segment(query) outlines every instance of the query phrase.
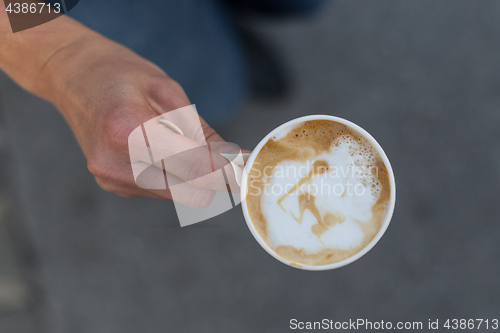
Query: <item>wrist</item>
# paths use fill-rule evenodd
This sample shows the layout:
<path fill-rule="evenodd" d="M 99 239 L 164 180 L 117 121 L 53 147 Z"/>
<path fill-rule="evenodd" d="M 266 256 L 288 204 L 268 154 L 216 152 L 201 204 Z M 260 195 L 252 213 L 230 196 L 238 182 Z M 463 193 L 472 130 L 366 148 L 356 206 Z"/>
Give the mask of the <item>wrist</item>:
<path fill-rule="evenodd" d="M 64 96 L 68 94 L 68 87 L 71 83 L 72 79 L 78 77 L 79 73 L 84 70 L 89 63 L 90 59 L 88 55 L 93 53 L 97 44 L 104 38 L 96 34 L 91 33 L 87 33 L 78 36 L 71 41 L 63 45 L 49 55 L 44 62 L 39 70 L 38 75 L 35 81 L 37 81 L 36 94 L 57 106 L 64 100 Z"/>
<path fill-rule="evenodd" d="M 91 36 L 97 34 L 77 22 L 66 16 L 62 17 L 25 31 L 14 33 L 6 32 L 0 34 L 0 68 L 16 82 L 25 89 L 38 96 L 51 101 L 52 95 L 51 89 L 53 77 L 58 74 L 50 72 L 57 66 L 52 66 L 62 57 L 66 50 L 71 48 L 82 40 L 87 39 Z M 4 29 L 8 23 L 8 19 L 5 12 L 0 12 L 0 28 Z"/>

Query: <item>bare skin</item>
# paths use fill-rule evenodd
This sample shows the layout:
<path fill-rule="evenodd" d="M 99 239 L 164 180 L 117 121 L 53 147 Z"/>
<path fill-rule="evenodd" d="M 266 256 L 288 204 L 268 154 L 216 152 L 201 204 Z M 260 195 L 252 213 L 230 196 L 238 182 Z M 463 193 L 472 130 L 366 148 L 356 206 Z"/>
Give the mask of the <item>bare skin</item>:
<path fill-rule="evenodd" d="M 138 126 L 162 113 L 177 109 L 191 104 L 182 87 L 157 66 L 123 46 L 104 37 L 65 15 L 42 25 L 16 34 L 12 33 L 3 2 L 0 2 L 0 68 L 26 90 L 54 104 L 67 121 L 87 159 L 88 168 L 103 189 L 125 197 L 144 196 L 172 199 L 170 190 L 145 190 L 136 185 L 132 174 L 127 142 L 129 134 Z M 193 193 L 185 203 L 194 207 L 203 207 L 209 205 L 215 189 L 210 182 L 193 183 Z M 201 162 L 195 161 L 196 167 L 171 170 L 174 175 L 186 180 L 197 178 L 195 174 L 206 161 Z M 207 142 L 221 142 L 225 141 L 201 118 L 204 135 Z M 198 143 L 182 140 L 171 144 L 190 147 Z M 227 174 L 232 174 L 231 165 L 226 165 Z"/>

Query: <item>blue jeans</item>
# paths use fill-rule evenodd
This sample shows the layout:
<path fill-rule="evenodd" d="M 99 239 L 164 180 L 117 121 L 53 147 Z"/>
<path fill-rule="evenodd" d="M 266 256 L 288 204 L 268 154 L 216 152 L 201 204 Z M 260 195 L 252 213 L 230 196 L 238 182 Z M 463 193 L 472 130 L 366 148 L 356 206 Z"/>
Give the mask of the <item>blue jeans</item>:
<path fill-rule="evenodd" d="M 318 7 L 325 0 L 277 0 L 269 1 L 255 0 L 224 2 L 213 0 L 179 0 L 175 1 L 155 0 L 146 1 L 126 0 L 82 0 L 69 14 L 92 29 L 128 47 L 160 67 L 170 76 L 182 85 L 192 103 L 196 104 L 200 114 L 212 125 L 222 124 L 230 119 L 237 105 L 243 100 L 248 88 L 247 65 L 233 21 L 233 14 L 230 9 L 254 10 L 270 14 L 293 14 L 310 11 Z"/>

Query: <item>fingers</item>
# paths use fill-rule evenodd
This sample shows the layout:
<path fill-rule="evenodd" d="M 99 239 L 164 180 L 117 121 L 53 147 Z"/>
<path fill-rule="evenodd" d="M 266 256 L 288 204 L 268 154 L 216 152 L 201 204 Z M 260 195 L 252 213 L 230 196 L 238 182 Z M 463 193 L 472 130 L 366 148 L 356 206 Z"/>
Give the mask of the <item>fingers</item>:
<path fill-rule="evenodd" d="M 225 142 L 225 140 L 212 128 L 208 125 L 202 117 L 199 117 L 204 135 L 205 140 L 207 143 L 210 142 Z"/>
<path fill-rule="evenodd" d="M 194 187 L 183 181 L 177 177 L 167 173 L 167 177 L 169 186 L 166 190 L 150 190 L 152 193 L 162 195 L 165 193 L 168 193 L 168 198 L 170 198 L 174 201 L 187 205 L 194 208 L 204 208 L 210 206 L 216 194 L 216 191 L 199 188 Z"/>
<path fill-rule="evenodd" d="M 164 189 L 143 189 L 134 184 L 130 185 L 121 181 L 114 181 L 96 177 L 96 181 L 100 187 L 107 191 L 114 193 L 127 198 L 138 196 L 145 196 L 163 199 L 169 199 L 189 206 L 195 208 L 204 208 L 210 205 L 215 195 L 215 191 L 207 190 L 193 187 L 172 175 L 169 176 L 172 187 L 167 187 Z"/>
<path fill-rule="evenodd" d="M 157 197 L 169 199 L 197 208 L 202 208 L 210 205 L 215 195 L 215 191 L 199 188 L 192 186 L 181 179 L 163 170 L 161 162 L 157 165 L 154 165 L 138 162 L 145 166 L 136 178 L 131 174 L 130 169 L 124 170 L 122 167 L 121 170 L 115 169 L 114 175 L 119 178 L 109 179 L 105 184 L 125 184 L 134 187 L 139 187 L 142 191 L 139 193 L 150 192 L 146 195 Z"/>
<path fill-rule="evenodd" d="M 163 161 L 165 171 L 178 177 L 192 186 L 205 189 L 220 191 L 227 191 L 223 174 L 219 169 L 223 167 L 228 174 L 232 171 L 228 161 L 219 156 L 211 156 L 209 148 L 206 144 L 201 144 L 187 136 L 182 136 L 160 123 L 158 119 L 154 118 L 144 124 L 144 128 L 149 146 L 148 148 L 144 142 L 140 148 L 139 145 L 132 145 L 129 140 L 130 158 L 151 163 L 151 160 L 156 161 Z M 197 117 L 198 125 L 192 124 L 188 125 L 199 129 L 189 127 L 180 126 L 184 132 L 194 135 L 202 131 L 199 122 L 199 118 Z M 132 147 L 139 147 L 142 153 L 133 151 Z M 139 141 L 141 134 L 138 129 L 136 132 Z"/>
<path fill-rule="evenodd" d="M 97 173 L 96 181 L 104 190 L 112 192 L 125 197 L 130 197 L 142 195 L 157 198 L 170 199 L 183 204 L 196 208 L 203 208 L 209 206 L 215 196 L 215 191 L 194 187 L 188 184 L 181 179 L 165 172 L 156 166 L 145 163 L 139 162 L 146 166 L 135 178 L 131 169 L 124 164 L 116 162 L 110 167 L 101 168 Z"/>
<path fill-rule="evenodd" d="M 144 123 L 142 127 L 133 131 L 134 140 L 129 139 L 129 153 L 137 183 L 138 174 L 142 174 L 149 165 L 154 165 L 159 169 L 163 169 L 168 174 L 176 177 L 187 185 L 181 186 L 179 181 L 176 185 L 179 189 L 179 200 L 175 196 L 173 200 L 192 203 L 194 197 L 206 200 L 214 195 L 213 191 L 228 191 L 227 183 L 232 191 L 239 191 L 233 167 L 227 159 L 218 154 L 223 152 L 238 154 L 239 148 L 226 143 L 197 113 L 195 108 L 189 102 L 181 87 L 169 81 L 158 85 L 149 94 L 148 103 L 158 116 Z M 156 174 L 152 171 L 143 176 L 137 184 L 141 187 L 159 191 L 163 186 L 161 171 L 157 170 Z M 161 123 L 160 120 L 167 120 L 180 128 L 185 135 L 179 134 Z M 207 190 L 210 192 L 200 191 L 195 193 L 192 188 Z M 184 197 L 185 193 L 190 193 L 191 197 Z M 170 178 L 167 184 L 171 187 Z M 187 105 L 179 108 L 180 104 Z M 178 98 L 172 95 L 178 94 Z M 140 165 L 142 161 L 146 165 Z"/>

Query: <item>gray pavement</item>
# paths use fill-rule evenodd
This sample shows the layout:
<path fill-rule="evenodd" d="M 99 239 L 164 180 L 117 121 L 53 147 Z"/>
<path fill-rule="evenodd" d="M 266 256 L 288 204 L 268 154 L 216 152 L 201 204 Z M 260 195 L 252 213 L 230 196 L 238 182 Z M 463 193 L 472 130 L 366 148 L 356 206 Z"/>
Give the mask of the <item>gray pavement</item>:
<path fill-rule="evenodd" d="M 37 256 L 37 282 L 43 291 L 31 309 L 38 319 L 34 332 L 108 333 L 115 332 L 287 332 L 291 318 L 309 322 L 326 318 L 339 321 L 361 318 L 377 321 L 422 321 L 452 318 L 498 318 L 500 306 L 500 241 L 500 93 L 500 3 L 496 1 L 337 1 L 314 20 L 252 21 L 251 26 L 282 53 L 294 80 L 289 98 L 278 102 L 251 99 L 242 108 L 233 125 L 219 129 L 224 138 L 251 150 L 272 128 L 292 118 L 321 112 L 347 118 L 368 130 L 384 148 L 395 170 L 398 193 L 395 215 L 387 233 L 372 251 L 348 267 L 326 272 L 306 272 L 284 266 L 265 253 L 253 239 L 238 208 L 188 229 L 178 227 L 172 203 L 145 198 L 123 199 L 101 191 L 86 170 L 85 161 L 60 115 L 48 104 L 30 96 L 2 77 L 4 105 L 17 180 L 16 192 Z"/>
<path fill-rule="evenodd" d="M 5 141 L 4 123 L 0 120 L 0 332 L 20 333 L 29 332 L 35 332 L 34 313 L 31 307 L 35 293 L 34 288 L 33 273 L 34 265 L 28 259 L 27 252 L 31 248 L 25 239 L 22 221 L 16 211 L 13 200 L 9 177 L 10 156 Z"/>

